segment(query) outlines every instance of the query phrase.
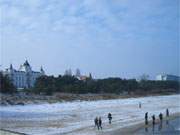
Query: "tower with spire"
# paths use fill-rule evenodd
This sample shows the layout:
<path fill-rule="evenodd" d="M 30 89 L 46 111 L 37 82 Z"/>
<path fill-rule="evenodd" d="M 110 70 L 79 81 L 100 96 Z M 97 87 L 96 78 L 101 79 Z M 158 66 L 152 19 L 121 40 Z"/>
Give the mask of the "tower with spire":
<path fill-rule="evenodd" d="M 40 72 L 42 75 L 45 75 L 45 72 L 42 66 L 41 65 Z"/>
<path fill-rule="evenodd" d="M 40 71 L 33 71 L 31 67 L 31 66 L 27 60 L 23 63 L 25 64 L 20 65 L 20 68 L 18 70 L 14 69 L 12 64 L 9 65 L 11 66 L 2 73 L 8 75 L 10 79 L 17 88 L 29 88 L 34 87 L 34 85 L 36 81 L 37 78 L 41 76 L 45 75 L 45 71 L 43 69 L 41 65 Z"/>

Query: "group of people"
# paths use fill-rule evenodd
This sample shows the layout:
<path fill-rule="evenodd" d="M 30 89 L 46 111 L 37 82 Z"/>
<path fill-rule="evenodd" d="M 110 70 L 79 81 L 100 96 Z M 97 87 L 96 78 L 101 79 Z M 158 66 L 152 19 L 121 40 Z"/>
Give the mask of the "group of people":
<path fill-rule="evenodd" d="M 148 125 L 148 112 L 146 112 L 145 115 L 145 125 Z M 159 117 L 160 122 L 162 125 L 163 119 L 163 114 L 161 113 L 160 112 Z M 155 121 L 156 121 L 155 115 L 153 115 L 152 117 L 152 121 L 153 127 L 155 125 Z M 166 116 L 168 119 L 169 115 L 169 111 L 170 110 L 166 109 Z"/>
<path fill-rule="evenodd" d="M 94 120 L 95 128 L 96 126 L 98 130 L 101 129 L 102 131 L 102 121 L 101 117 L 98 118 L 97 116 Z M 109 122 L 110 125 L 112 121 L 112 114 L 110 113 L 108 113 L 108 117 L 107 115 Z"/>
<path fill-rule="evenodd" d="M 94 120 L 95 126 L 96 127 L 99 129 L 97 130 L 101 129 L 102 131 L 102 122 L 101 117 L 98 118 L 97 116 Z"/>
<path fill-rule="evenodd" d="M 102 131 L 102 121 L 101 117 L 96 117 L 94 120 L 95 128 L 96 126 L 98 130 L 101 129 Z M 112 121 L 112 114 L 110 113 L 109 112 L 107 117 L 108 119 L 110 125 Z M 148 125 L 148 112 L 146 112 L 145 115 L 145 125 Z M 152 115 L 152 120 L 153 128 L 156 122 L 156 120 L 155 115 Z M 161 113 L 160 112 L 159 117 L 160 122 L 162 125 L 163 119 L 163 114 Z M 166 109 L 166 116 L 168 119 L 169 115 L 169 111 L 170 110 Z M 139 103 L 139 108 L 141 108 L 141 103 Z"/>

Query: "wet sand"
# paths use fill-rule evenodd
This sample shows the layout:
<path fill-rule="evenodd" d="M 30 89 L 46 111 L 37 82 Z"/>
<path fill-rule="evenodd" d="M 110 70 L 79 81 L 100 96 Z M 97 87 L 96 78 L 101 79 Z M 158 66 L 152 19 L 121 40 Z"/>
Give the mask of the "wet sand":
<path fill-rule="evenodd" d="M 149 125 L 147 126 L 145 126 L 144 122 L 141 122 L 135 125 L 130 126 L 121 128 L 115 131 L 107 132 L 108 133 L 103 133 L 103 135 L 118 135 L 122 134 L 127 135 L 150 135 L 154 134 L 156 135 L 164 133 L 162 134 L 165 135 L 180 135 L 180 130 L 178 131 L 175 130 L 178 129 L 179 129 L 180 125 L 179 126 L 180 122 L 180 113 L 175 113 L 177 114 L 172 114 L 168 119 L 166 118 L 164 118 L 164 122 L 163 123 L 164 129 L 163 126 L 161 130 L 159 130 L 160 128 L 160 121 L 157 120 L 156 123 L 156 127 L 155 125 L 154 130 L 153 132 L 152 121 L 149 121 Z M 166 125 L 167 120 L 168 120 L 169 127 L 168 125 Z M 175 124 L 172 124 L 173 123 Z"/>
<path fill-rule="evenodd" d="M 79 102 L 73 102 L 50 104 L 36 105 L 14 106 L 0 107 L 0 125 L 1 129 L 4 129 L 24 133 L 31 135 L 100 135 L 98 134 L 105 135 L 118 135 L 124 132 L 123 135 L 135 133 L 141 129 L 143 129 L 144 123 L 144 113 L 149 111 L 149 116 L 155 114 L 156 116 L 161 112 L 165 112 L 166 108 L 169 108 L 171 114 L 179 112 L 180 104 L 176 101 L 179 101 L 179 95 L 175 95 L 171 96 L 162 96 L 139 98 L 135 98 L 116 100 L 89 101 Z M 99 131 L 94 127 L 94 123 L 93 118 L 97 116 L 101 116 L 103 123 L 103 130 Z M 107 114 L 110 111 L 113 115 L 113 120 L 111 125 L 108 123 Z M 138 108 L 138 103 L 142 101 L 142 109 Z"/>
<path fill-rule="evenodd" d="M 26 134 L 15 132 L 7 130 L 1 129 L 0 130 L 0 135 L 26 135 Z"/>
<path fill-rule="evenodd" d="M 154 126 L 149 127 L 145 127 L 143 130 L 143 128 L 136 132 L 136 134 L 141 135 L 141 134 L 150 135 L 154 134 L 157 135 L 180 135 L 180 117 L 177 117 L 177 118 L 169 120 L 168 119 L 163 121 L 161 124 L 161 122 L 157 124 Z"/>
<path fill-rule="evenodd" d="M 162 126 L 158 120 L 154 128 L 153 127 L 151 123 L 152 123 L 152 121 L 148 122 L 150 123 L 149 126 L 145 126 L 144 123 L 140 123 L 132 126 L 122 128 L 118 130 L 105 133 L 103 131 L 103 135 L 117 135 L 121 134 L 128 135 L 157 135 L 161 134 L 166 135 L 180 135 L 180 113 L 176 113 L 178 114 L 174 114 L 168 118 L 164 119 Z M 26 134 L 20 133 L 1 129 L 0 131 L 0 135 L 28 135 Z M 100 134 L 102 133 L 97 133 Z"/>

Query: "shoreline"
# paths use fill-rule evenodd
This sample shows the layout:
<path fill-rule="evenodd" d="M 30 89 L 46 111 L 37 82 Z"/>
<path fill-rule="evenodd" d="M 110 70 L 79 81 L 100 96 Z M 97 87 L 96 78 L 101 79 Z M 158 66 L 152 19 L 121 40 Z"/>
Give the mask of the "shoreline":
<path fill-rule="evenodd" d="M 24 133 L 21 133 L 9 130 L 4 129 L 0 129 L 0 135 L 28 135 Z"/>
<path fill-rule="evenodd" d="M 158 93 L 144 94 L 146 93 L 138 94 L 128 94 L 130 95 L 116 94 L 109 93 L 97 94 L 92 93 L 86 94 L 81 94 L 63 93 L 57 93 L 51 96 L 42 95 L 28 94 L 16 93 L 18 94 L 4 94 L 0 93 L 0 107 L 6 106 L 25 105 L 30 105 L 28 104 L 34 105 L 32 104 L 37 105 L 47 103 L 51 104 L 54 103 L 72 102 L 79 101 L 92 101 L 118 99 L 138 98 L 142 97 L 161 96 L 176 95 L 180 93 L 175 93 L 169 92 L 171 93 Z"/>
<path fill-rule="evenodd" d="M 132 135 L 136 135 L 136 132 L 142 129 L 145 129 L 147 127 L 147 128 L 152 127 L 152 120 L 149 121 L 150 124 L 147 126 L 144 124 L 144 122 L 140 122 L 137 124 L 125 127 L 122 127 L 114 131 L 110 131 L 106 133 L 103 133 L 103 135 L 116 135 L 121 134 Z M 172 114 L 171 115 L 168 119 L 167 116 L 164 120 L 168 120 L 167 119 L 170 121 L 175 119 L 179 117 L 180 117 L 180 112 Z M 159 118 L 156 122 L 156 125 L 160 123 Z"/>
<path fill-rule="evenodd" d="M 125 127 L 121 127 L 120 129 L 114 131 L 104 132 L 99 134 L 108 135 L 115 135 L 120 134 L 133 135 L 137 135 L 136 132 L 142 129 L 146 129 L 144 128 L 149 127 L 147 128 L 152 127 L 152 122 L 152 120 L 150 120 L 149 123 L 151 123 L 151 124 L 147 125 L 149 126 L 144 125 L 144 122 L 141 122 L 138 124 L 133 125 Z M 28 134 L 16 132 L 10 130 L 0 129 L 0 134 L 3 135 L 28 135 Z M 179 117 L 180 117 L 180 113 L 174 113 L 176 114 L 171 114 L 171 115 L 168 119 L 170 121 L 175 119 Z M 160 123 L 159 119 L 157 122 L 156 120 L 156 125 Z M 165 119 L 166 121 L 167 119 L 167 118 Z M 139 135 L 139 133 L 137 134 Z"/>
<path fill-rule="evenodd" d="M 132 98 L 126 99 L 93 101 L 91 102 L 87 101 L 79 102 L 81 101 L 73 102 L 69 102 L 50 104 L 37 105 L 15 106 L 1 107 L 1 129 L 4 129 L 18 132 L 28 134 L 50 134 L 48 135 L 60 134 L 75 135 L 73 134 L 100 135 L 116 135 L 120 133 L 129 134 L 133 134 L 136 130 L 138 133 L 140 128 L 140 131 L 145 131 L 143 127 L 144 125 L 144 113 L 149 111 L 149 116 L 156 115 L 157 117 L 161 111 L 165 115 L 165 110 L 168 108 L 170 111 L 170 116 L 171 120 L 174 117 L 179 116 L 179 110 L 180 104 L 176 101 L 179 101 L 180 95 L 179 95 L 161 96 L 154 96 L 142 98 Z M 103 123 L 103 130 L 99 131 L 94 128 L 94 121 L 93 121 L 96 116 L 101 116 Z M 109 125 L 107 117 L 107 112 L 111 112 L 113 116 L 113 120 L 112 125 Z M 143 104 L 141 109 L 137 106 L 140 101 Z M 151 124 L 151 117 L 149 117 L 149 127 Z M 150 127 L 149 130 L 150 131 L 152 127 Z M 176 121 L 172 123 L 177 123 Z"/>

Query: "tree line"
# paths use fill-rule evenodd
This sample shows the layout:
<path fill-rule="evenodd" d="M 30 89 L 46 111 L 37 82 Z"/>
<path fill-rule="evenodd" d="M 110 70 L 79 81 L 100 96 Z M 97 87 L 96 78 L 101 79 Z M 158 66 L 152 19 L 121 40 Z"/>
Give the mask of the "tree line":
<path fill-rule="evenodd" d="M 116 94 L 124 93 L 128 93 L 126 94 L 132 93 L 153 92 L 164 92 L 169 91 L 178 92 L 179 90 L 180 83 L 175 81 L 162 81 L 144 80 L 138 81 L 135 79 L 131 79 L 111 78 L 100 79 L 94 80 L 96 79 L 90 79 L 90 78 L 85 81 L 79 80 L 74 76 L 63 76 L 59 75 L 58 77 L 50 76 L 43 76 L 37 79 L 35 86 L 33 89 L 34 92 L 39 93 L 51 94 L 55 92 L 75 93 L 79 94 L 92 93 L 118 93 Z"/>
<path fill-rule="evenodd" d="M 0 92 L 3 93 L 12 93 L 16 92 L 16 89 L 12 82 L 10 80 L 8 76 L 7 75 L 3 75 L 1 71 L 0 73 Z"/>
<path fill-rule="evenodd" d="M 175 92 L 179 92 L 180 88 L 180 83 L 175 81 L 162 81 L 144 80 L 138 81 L 135 79 L 127 79 L 115 78 L 95 79 L 87 78 L 87 80 L 80 80 L 73 76 L 64 75 L 64 76 L 59 75 L 58 77 L 50 76 L 42 76 L 37 79 L 34 88 L 32 88 L 28 90 L 25 91 L 28 92 L 32 92 L 38 94 L 45 93 L 43 94 L 50 95 L 56 92 L 73 93 L 77 94 L 94 93 L 115 93 L 119 94 L 126 93 L 124 94 L 139 93 L 160 92 L 168 92 L 166 91 Z M 9 76 L 3 75 L 0 72 L 0 92 L 3 93 L 12 93 L 17 91 L 15 87 L 8 77 Z"/>

